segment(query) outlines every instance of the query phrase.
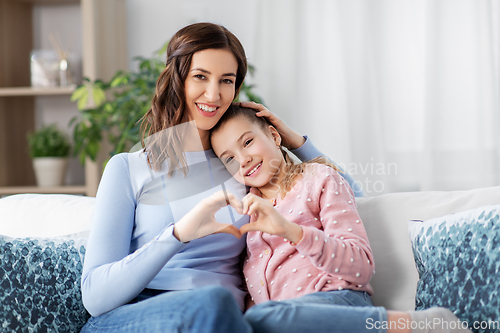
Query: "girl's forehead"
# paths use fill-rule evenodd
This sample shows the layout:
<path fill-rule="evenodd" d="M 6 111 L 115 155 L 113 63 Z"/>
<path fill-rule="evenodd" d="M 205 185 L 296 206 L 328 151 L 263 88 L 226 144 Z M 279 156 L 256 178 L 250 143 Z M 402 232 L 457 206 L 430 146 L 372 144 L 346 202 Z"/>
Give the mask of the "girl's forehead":
<path fill-rule="evenodd" d="M 227 121 L 225 125 L 224 123 L 223 129 L 227 129 L 235 127 L 242 128 L 253 128 L 258 127 L 256 123 L 252 121 L 250 121 L 246 116 L 240 115 L 238 115 L 228 120 Z"/>

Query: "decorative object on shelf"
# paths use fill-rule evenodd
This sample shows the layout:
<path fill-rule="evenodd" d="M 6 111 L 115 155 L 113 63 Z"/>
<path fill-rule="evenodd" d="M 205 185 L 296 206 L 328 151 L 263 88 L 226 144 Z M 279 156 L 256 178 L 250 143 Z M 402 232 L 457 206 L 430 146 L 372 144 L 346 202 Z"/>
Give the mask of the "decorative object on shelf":
<path fill-rule="evenodd" d="M 68 61 L 70 60 L 70 53 L 69 49 L 63 49 L 60 40 L 56 38 L 53 34 L 49 34 L 49 39 L 58 56 L 58 66 L 59 86 L 68 86 L 73 84 L 73 80 L 70 69 L 68 65 Z"/>
<path fill-rule="evenodd" d="M 68 137 L 54 124 L 40 129 L 28 134 L 28 140 L 30 155 L 33 161 L 33 165 L 38 186 L 43 187 L 59 186 L 63 185 L 67 162 L 71 147 Z"/>
<path fill-rule="evenodd" d="M 33 50 L 31 53 L 31 85 L 34 87 L 54 87 L 59 85 L 59 59 L 56 51 L 52 50 Z"/>
<path fill-rule="evenodd" d="M 79 156 L 80 161 L 83 165 L 87 156 L 94 162 L 101 148 L 104 133 L 113 150 L 109 151 L 109 156 L 128 151 L 141 140 L 140 133 L 140 121 L 143 116 L 151 107 L 151 101 L 155 91 L 157 78 L 165 68 L 164 60 L 166 57 L 167 41 L 161 49 L 155 52 L 151 58 L 137 57 L 133 59 L 140 62 L 137 71 L 118 71 L 109 83 L 98 80 L 91 82 L 87 79 L 73 93 L 71 100 L 77 102 L 77 106 L 80 111 L 80 116 L 75 117 L 71 120 L 70 125 L 75 124 L 73 133 L 75 145 L 74 153 Z M 244 83 L 240 91 L 240 95 L 243 99 L 262 103 L 262 99 L 253 92 L 253 86 Z M 251 76 L 254 72 L 254 67 L 249 64 L 249 72 Z"/>
<path fill-rule="evenodd" d="M 49 39 L 53 47 L 53 50 L 33 50 L 31 53 L 31 85 L 34 87 L 58 87 L 56 86 L 67 87 L 75 84 L 75 80 L 72 71 L 74 71 L 74 64 L 76 62 L 69 49 L 64 49 L 61 45 L 63 44 L 53 34 L 49 34 Z"/>

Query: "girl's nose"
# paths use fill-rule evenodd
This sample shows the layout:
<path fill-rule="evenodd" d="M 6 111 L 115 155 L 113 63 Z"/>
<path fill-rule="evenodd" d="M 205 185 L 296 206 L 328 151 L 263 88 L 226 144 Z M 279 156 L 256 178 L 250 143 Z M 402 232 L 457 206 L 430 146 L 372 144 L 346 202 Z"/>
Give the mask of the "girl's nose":
<path fill-rule="evenodd" d="M 252 160 L 251 156 L 247 155 L 245 156 L 241 156 L 243 157 L 239 159 L 241 160 L 240 164 L 240 167 L 243 168 L 247 167 L 248 165 Z"/>

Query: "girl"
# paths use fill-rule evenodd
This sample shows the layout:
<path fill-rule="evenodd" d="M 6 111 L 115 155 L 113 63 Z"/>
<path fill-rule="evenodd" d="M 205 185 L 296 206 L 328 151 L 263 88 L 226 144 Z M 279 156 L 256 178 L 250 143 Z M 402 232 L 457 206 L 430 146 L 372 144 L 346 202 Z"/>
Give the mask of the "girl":
<path fill-rule="evenodd" d="M 242 313 L 246 293 L 242 290 L 240 255 L 245 246 L 245 238 L 240 236 L 238 228 L 248 222 L 248 216 L 240 216 L 226 206 L 228 202 L 237 207 L 247 188 L 235 182 L 212 151 L 209 140 L 209 131 L 215 125 L 237 95 L 247 71 L 247 64 L 244 50 L 238 39 L 223 26 L 207 23 L 197 23 L 181 29 L 172 37 L 168 46 L 165 69 L 158 79 L 151 108 L 144 118 L 144 149 L 134 153 L 118 154 L 111 158 L 106 167 L 98 189 L 82 276 L 82 299 L 91 316 L 82 332 L 170 332 L 177 331 L 204 332 L 250 332 L 251 328 Z M 291 129 L 261 105 L 250 103 L 274 124 L 300 158 L 309 159 L 320 155 L 311 142 Z M 218 191 L 223 188 L 230 190 L 235 194 L 226 198 Z"/>
<path fill-rule="evenodd" d="M 373 256 L 365 230 L 356 209 L 353 192 L 336 167 L 330 163 L 318 159 L 305 163 L 293 164 L 281 147 L 281 138 L 277 130 L 263 118 L 256 117 L 254 110 L 232 105 L 212 130 L 211 141 L 215 153 L 238 182 L 252 187 L 251 192 L 242 201 L 241 213 L 251 216 L 251 221 L 240 228 L 241 233 L 247 233 L 247 258 L 244 265 L 245 278 L 251 298 L 257 305 L 246 312 L 245 316 L 256 332 L 333 332 L 373 332 L 366 323 L 398 323 L 391 326 L 378 325 L 381 332 L 409 332 L 411 314 L 415 321 L 437 318 L 454 321 L 458 320 L 449 310 L 440 308 L 431 309 L 417 313 L 388 312 L 382 308 L 373 306 L 370 297 L 373 291 L 369 283 L 374 271 Z M 438 328 L 430 332 L 442 332 Z"/>

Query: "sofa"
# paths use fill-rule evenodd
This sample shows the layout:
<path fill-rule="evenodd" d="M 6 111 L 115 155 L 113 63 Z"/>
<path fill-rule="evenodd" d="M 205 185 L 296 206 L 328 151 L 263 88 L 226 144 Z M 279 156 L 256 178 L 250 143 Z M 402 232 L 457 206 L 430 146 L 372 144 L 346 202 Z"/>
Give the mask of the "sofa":
<path fill-rule="evenodd" d="M 375 305 L 396 310 L 423 309 L 432 306 L 448 306 L 462 320 L 472 326 L 477 321 L 484 325 L 473 329 L 474 332 L 500 332 L 498 327 L 485 327 L 484 322 L 500 320 L 498 298 L 500 279 L 500 231 L 497 227 L 500 208 L 500 187 L 490 187 L 464 191 L 420 192 L 404 192 L 357 198 L 357 207 L 368 234 L 375 259 L 375 273 L 371 283 L 374 290 L 373 300 Z M 72 195 L 22 194 L 0 198 L 0 332 L 78 332 L 89 316 L 81 303 L 80 279 L 95 198 Z"/>

